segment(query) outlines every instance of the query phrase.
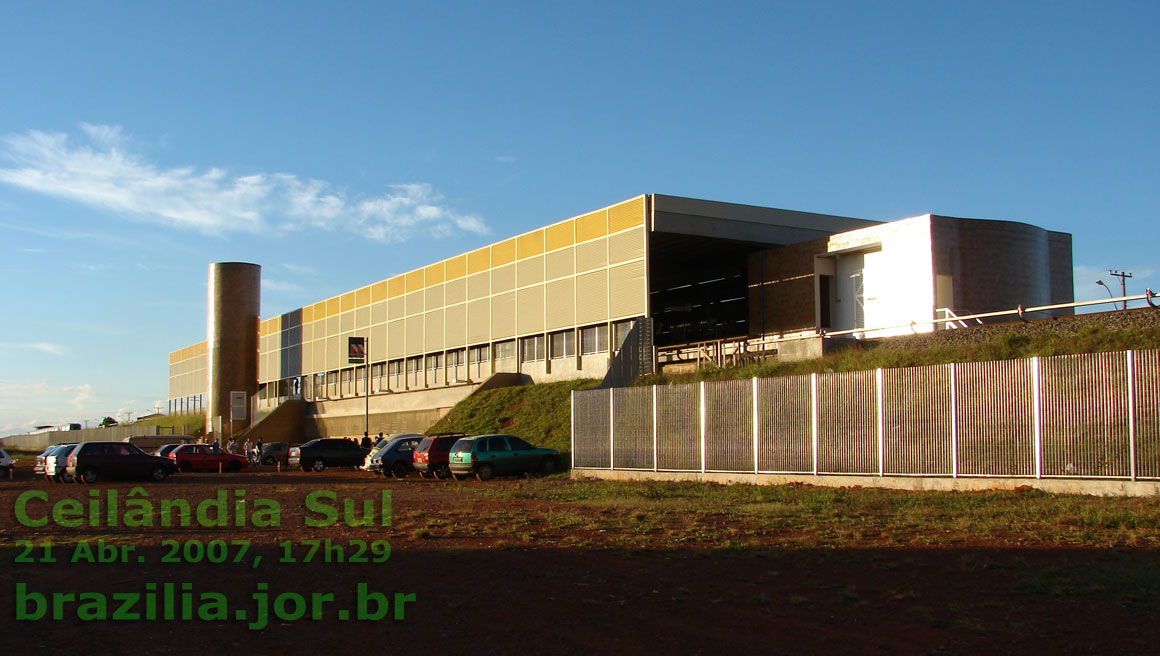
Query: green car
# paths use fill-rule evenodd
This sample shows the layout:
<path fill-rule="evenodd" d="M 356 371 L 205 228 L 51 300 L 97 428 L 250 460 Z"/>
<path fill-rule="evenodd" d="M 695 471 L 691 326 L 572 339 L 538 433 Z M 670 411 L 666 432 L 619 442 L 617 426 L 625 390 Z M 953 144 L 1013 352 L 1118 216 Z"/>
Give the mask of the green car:
<path fill-rule="evenodd" d="M 481 480 L 485 481 L 499 475 L 539 472 L 550 475 L 560 469 L 559 453 L 552 449 L 536 447 L 518 437 L 507 435 L 484 435 L 462 438 L 456 441 L 450 450 L 449 467 L 456 480 L 463 480 L 474 474 Z"/>

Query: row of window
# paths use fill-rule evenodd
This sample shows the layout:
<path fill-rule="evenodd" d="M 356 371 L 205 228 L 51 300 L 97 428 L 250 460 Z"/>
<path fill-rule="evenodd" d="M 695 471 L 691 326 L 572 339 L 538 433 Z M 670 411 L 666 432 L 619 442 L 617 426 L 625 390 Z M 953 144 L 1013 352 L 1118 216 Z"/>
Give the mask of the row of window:
<path fill-rule="evenodd" d="M 482 345 L 371 364 L 371 390 L 401 389 L 411 385 L 440 385 L 455 382 L 462 373 L 459 368 L 466 364 L 466 378 L 480 380 L 492 372 L 491 361 L 495 361 L 497 371 L 512 364 L 518 354 L 521 363 L 576 357 L 577 332 L 579 336 L 580 356 L 609 352 L 609 323 L 589 326 Z M 365 365 L 303 377 L 308 398 L 332 398 L 344 396 L 365 385 L 367 370 Z M 615 351 L 620 348 L 632 327 L 633 320 L 611 323 L 611 332 Z M 280 380 L 278 385 L 267 385 L 261 398 L 285 395 Z"/>

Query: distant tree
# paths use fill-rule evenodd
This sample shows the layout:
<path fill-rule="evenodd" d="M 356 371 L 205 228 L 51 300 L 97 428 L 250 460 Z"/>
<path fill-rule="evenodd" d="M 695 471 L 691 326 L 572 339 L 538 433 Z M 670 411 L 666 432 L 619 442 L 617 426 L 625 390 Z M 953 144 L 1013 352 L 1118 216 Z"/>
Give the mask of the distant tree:
<path fill-rule="evenodd" d="M 106 417 L 102 419 L 99 425 L 101 427 L 107 427 L 119 425 L 118 424 L 117 420 L 112 417 Z"/>

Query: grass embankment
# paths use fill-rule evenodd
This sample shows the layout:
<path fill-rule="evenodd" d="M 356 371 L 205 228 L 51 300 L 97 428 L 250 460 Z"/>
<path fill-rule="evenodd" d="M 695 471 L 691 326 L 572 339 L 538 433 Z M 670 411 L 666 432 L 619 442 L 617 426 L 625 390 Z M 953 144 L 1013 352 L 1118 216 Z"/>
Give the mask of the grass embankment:
<path fill-rule="evenodd" d="M 850 348 L 815 359 L 793 362 L 770 361 L 729 368 L 707 367 L 695 372 L 675 374 L 659 374 L 642 377 L 638 384 L 675 384 L 717 380 L 728 380 L 822 373 L 925 366 L 961 362 L 976 362 L 1074 354 L 1160 348 L 1160 327 L 1132 327 L 1117 330 L 1091 324 L 1067 334 L 1048 332 L 1025 334 L 1017 330 L 995 330 L 991 336 L 966 343 L 923 345 L 923 338 L 902 338 Z"/>
<path fill-rule="evenodd" d="M 495 389 L 479 392 L 457 404 L 448 415 L 427 430 L 428 434 L 442 432 L 462 432 L 470 434 L 505 433 L 520 436 L 538 446 L 543 446 L 563 452 L 570 452 L 570 391 L 595 386 L 599 382 L 590 378 L 570 381 Z"/>

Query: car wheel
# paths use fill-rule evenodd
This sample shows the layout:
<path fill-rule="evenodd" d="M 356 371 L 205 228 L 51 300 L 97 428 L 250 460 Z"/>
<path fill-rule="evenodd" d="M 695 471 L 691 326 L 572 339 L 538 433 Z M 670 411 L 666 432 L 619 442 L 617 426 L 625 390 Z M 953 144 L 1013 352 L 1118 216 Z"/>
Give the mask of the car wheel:
<path fill-rule="evenodd" d="M 192 467 L 191 463 L 187 462 L 183 462 L 179 465 L 179 469 L 181 472 L 188 473 L 192 471 Z"/>
<path fill-rule="evenodd" d="M 487 481 L 492 479 L 495 475 L 493 466 L 486 463 L 478 466 L 477 471 L 477 476 L 480 481 Z"/>
<path fill-rule="evenodd" d="M 450 477 L 451 473 L 447 464 L 444 463 L 439 465 L 435 468 L 434 475 L 438 478 L 442 480 L 448 479 Z"/>
<path fill-rule="evenodd" d="M 409 468 L 404 462 L 398 461 L 392 465 L 391 471 L 394 476 L 401 479 L 406 477 Z"/>
<path fill-rule="evenodd" d="M 311 467 L 310 466 L 306 464 L 302 464 L 301 466 L 300 464 L 300 469 L 305 472 L 309 472 L 311 471 Z"/>
<path fill-rule="evenodd" d="M 152 468 L 150 476 L 154 482 L 162 482 L 169 476 L 169 469 L 159 465 Z"/>
<path fill-rule="evenodd" d="M 554 474 L 557 470 L 557 464 L 555 458 L 549 456 L 544 458 L 541 467 L 542 474 L 546 476 Z"/>
<path fill-rule="evenodd" d="M 79 476 L 77 478 L 81 484 L 93 484 L 97 482 L 99 478 L 97 471 L 91 468 L 89 468 L 80 472 Z"/>
<path fill-rule="evenodd" d="M 66 473 L 58 476 L 59 481 L 65 483 L 71 483 L 75 481 L 72 476 Z"/>
<path fill-rule="evenodd" d="M 262 464 L 266 466 L 274 466 L 276 463 L 275 458 L 269 456 L 263 460 Z"/>
<path fill-rule="evenodd" d="M 311 469 L 315 472 L 323 472 L 326 468 L 326 463 L 322 460 L 315 460 L 310 465 Z"/>
<path fill-rule="evenodd" d="M 419 474 L 422 478 L 428 479 L 433 477 L 434 475 L 432 472 L 428 471 L 420 471 Z"/>

